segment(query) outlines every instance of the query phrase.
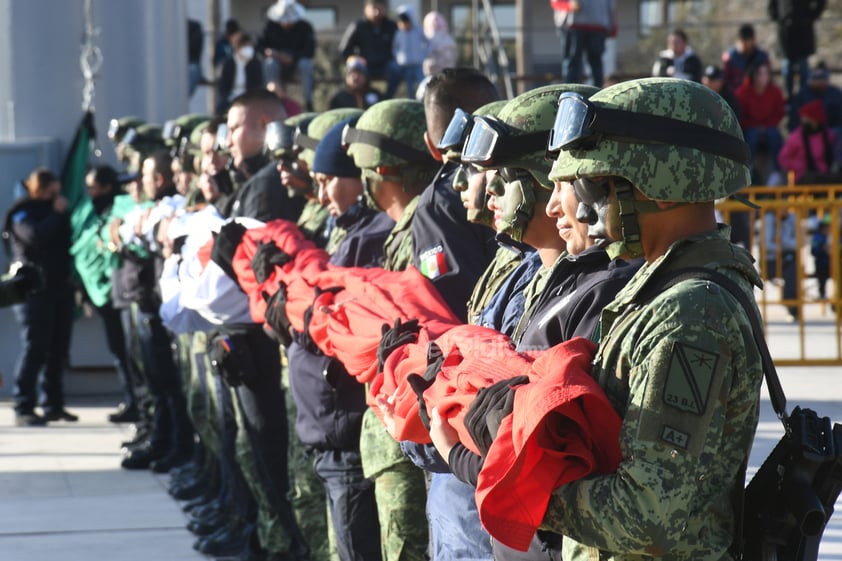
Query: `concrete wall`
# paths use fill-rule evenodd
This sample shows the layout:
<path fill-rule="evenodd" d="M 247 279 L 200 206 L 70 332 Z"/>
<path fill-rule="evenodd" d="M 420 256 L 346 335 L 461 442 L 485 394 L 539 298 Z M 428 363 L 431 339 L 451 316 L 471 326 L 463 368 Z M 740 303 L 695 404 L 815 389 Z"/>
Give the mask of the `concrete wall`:
<path fill-rule="evenodd" d="M 4 215 L 11 202 L 14 183 L 39 165 L 45 165 L 58 172 L 81 116 L 83 78 L 79 61 L 84 25 L 84 0 L 0 0 L 0 215 Z M 95 103 L 96 126 L 103 162 L 115 163 L 113 148 L 105 135 L 110 117 L 132 114 L 159 123 L 187 112 L 186 8 L 184 0 L 93 0 L 93 18 L 101 33 L 95 43 L 101 48 L 104 59 L 96 84 Z M 71 358 L 72 366 L 110 366 L 99 319 L 93 318 L 76 321 Z M 10 310 L 0 310 L 0 370 L 6 377 L 6 386 L 0 393 L 10 393 L 12 366 L 18 351 L 18 328 Z M 5 267 L 5 256 L 0 262 Z"/>

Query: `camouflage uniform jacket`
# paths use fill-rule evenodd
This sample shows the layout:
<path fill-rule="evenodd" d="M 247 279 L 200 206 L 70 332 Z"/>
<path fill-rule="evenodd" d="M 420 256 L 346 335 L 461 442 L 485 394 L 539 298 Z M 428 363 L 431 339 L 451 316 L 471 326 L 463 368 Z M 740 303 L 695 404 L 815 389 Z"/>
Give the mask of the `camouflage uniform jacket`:
<path fill-rule="evenodd" d="M 467 305 L 468 309 L 468 322 L 475 325 L 479 324 L 482 311 L 488 306 L 489 302 L 509 276 L 514 271 L 524 258 L 524 252 L 518 249 L 501 244 L 491 262 L 476 284 Z"/>
<path fill-rule="evenodd" d="M 411 226 L 419 200 L 418 195 L 407 205 L 392 231 L 386 239 L 384 249 L 384 269 L 392 271 L 401 271 L 406 269 L 413 263 L 413 242 L 411 234 Z"/>
<path fill-rule="evenodd" d="M 327 209 L 316 199 L 308 199 L 305 204 L 297 221 L 298 227 L 307 238 L 315 243 L 320 247 L 325 247 L 327 240 L 325 233 L 326 229 L 326 223 L 330 215 Z"/>
<path fill-rule="evenodd" d="M 728 242 L 729 228 L 721 225 L 718 231 L 678 241 L 659 260 L 644 265 L 603 312 L 599 325 L 603 336 L 596 354 L 593 373 L 623 419 L 619 441 L 623 459 L 616 473 L 583 479 L 558 488 L 551 498 L 542 527 L 565 535 L 563 559 L 628 561 L 649 559 L 708 561 L 732 559 L 728 552 L 735 526 L 731 495 L 741 464 L 749 452 L 757 423 L 762 367 L 746 312 L 727 290 L 698 279 L 687 280 L 662 291 L 647 303 L 631 304 L 647 279 L 671 270 L 702 266 L 715 269 L 733 279 L 752 297 L 752 285 L 762 285 L 749 253 Z"/>

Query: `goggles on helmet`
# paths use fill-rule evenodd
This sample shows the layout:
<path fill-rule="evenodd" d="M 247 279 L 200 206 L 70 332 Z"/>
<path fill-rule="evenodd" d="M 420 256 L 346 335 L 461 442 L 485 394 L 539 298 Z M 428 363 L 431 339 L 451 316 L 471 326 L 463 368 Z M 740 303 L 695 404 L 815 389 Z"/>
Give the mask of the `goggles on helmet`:
<path fill-rule="evenodd" d="M 264 148 L 271 153 L 281 150 L 287 150 L 292 148 L 294 144 L 296 132 L 296 127 L 291 126 L 279 121 L 274 121 L 267 124 L 264 143 Z"/>
<path fill-rule="evenodd" d="M 473 124 L 473 120 L 471 115 L 461 109 L 457 108 L 445 132 L 437 146 L 438 150 L 443 153 L 449 150 L 457 149 L 463 146 Z"/>
<path fill-rule="evenodd" d="M 177 140 L 181 135 L 181 127 L 176 124 L 175 120 L 169 120 L 164 123 L 162 130 L 162 138 L 166 141 L 170 141 Z"/>
<path fill-rule="evenodd" d="M 220 124 L 217 129 L 216 139 L 214 145 L 214 151 L 220 153 L 227 153 L 228 129 L 227 124 Z"/>
<path fill-rule="evenodd" d="M 635 143 L 656 143 L 695 149 L 748 165 L 750 158 L 747 144 L 741 139 L 711 128 L 666 117 L 600 107 L 575 92 L 565 92 L 560 97 L 554 125 L 550 133 L 547 149 L 547 156 L 554 159 L 561 150 L 593 149 L 604 136 Z"/>
<path fill-rule="evenodd" d="M 476 116 L 473 119 L 473 125 L 462 149 L 461 158 L 463 162 L 475 164 L 482 166 L 493 167 L 497 165 L 505 165 L 537 151 L 546 145 L 547 131 L 541 131 L 523 134 L 495 118 Z"/>

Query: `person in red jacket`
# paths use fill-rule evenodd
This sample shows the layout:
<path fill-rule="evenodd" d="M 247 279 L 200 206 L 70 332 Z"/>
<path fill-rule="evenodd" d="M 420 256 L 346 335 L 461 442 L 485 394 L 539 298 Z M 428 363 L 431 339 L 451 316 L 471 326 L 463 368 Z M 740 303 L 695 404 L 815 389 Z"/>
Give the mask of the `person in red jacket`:
<path fill-rule="evenodd" d="M 745 139 L 749 146 L 753 164 L 756 164 L 755 157 L 760 143 L 764 141 L 770 164 L 770 173 L 778 170 L 777 156 L 784 142 L 779 127 L 785 114 L 785 103 L 782 90 L 772 80 L 771 68 L 768 63 L 762 63 L 749 70 L 742 84 L 735 92 L 740 107 L 739 118 Z M 752 181 L 756 183 L 756 169 L 754 169 Z"/>

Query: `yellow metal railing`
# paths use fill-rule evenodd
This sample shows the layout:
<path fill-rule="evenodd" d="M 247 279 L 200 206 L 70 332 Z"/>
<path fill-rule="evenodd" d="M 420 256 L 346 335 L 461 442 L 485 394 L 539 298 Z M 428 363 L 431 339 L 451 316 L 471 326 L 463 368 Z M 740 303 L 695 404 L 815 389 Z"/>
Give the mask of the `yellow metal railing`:
<path fill-rule="evenodd" d="M 744 189 L 740 194 L 760 208 L 752 209 L 738 201 L 729 199 L 716 204 L 725 222 L 734 225 L 748 221 L 747 237 L 744 241 L 755 258 L 766 286 L 755 294 L 769 335 L 770 328 L 789 323 L 798 342 L 798 354 L 793 357 L 775 357 L 776 364 L 783 366 L 816 365 L 824 366 L 842 365 L 842 286 L 840 233 L 842 229 L 842 185 L 794 185 L 791 177 L 789 185 L 777 187 L 752 187 Z M 830 266 L 825 298 L 819 298 L 811 245 L 811 237 L 821 223 L 826 223 Z M 821 339 L 821 349 L 811 349 L 809 343 Z"/>

